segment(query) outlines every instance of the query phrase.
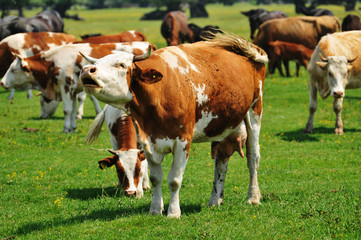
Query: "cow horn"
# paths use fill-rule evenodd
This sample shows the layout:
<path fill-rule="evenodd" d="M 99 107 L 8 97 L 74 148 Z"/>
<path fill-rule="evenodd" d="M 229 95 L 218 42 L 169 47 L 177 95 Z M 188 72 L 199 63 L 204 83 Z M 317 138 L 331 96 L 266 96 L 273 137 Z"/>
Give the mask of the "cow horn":
<path fill-rule="evenodd" d="M 320 59 L 324 62 L 328 62 L 328 59 L 324 57 L 323 57 L 321 53 L 319 53 Z"/>
<path fill-rule="evenodd" d="M 352 63 L 354 61 L 359 57 L 357 56 L 352 59 L 347 59 L 348 63 Z"/>
<path fill-rule="evenodd" d="M 151 47 L 150 44 L 146 53 L 142 55 L 135 55 L 133 58 L 133 62 L 144 60 L 150 57 L 151 53 Z"/>
<path fill-rule="evenodd" d="M 93 58 L 89 56 L 87 56 L 81 52 L 79 50 L 79 54 L 87 61 L 92 64 L 94 64 L 95 63 L 97 59 Z"/>

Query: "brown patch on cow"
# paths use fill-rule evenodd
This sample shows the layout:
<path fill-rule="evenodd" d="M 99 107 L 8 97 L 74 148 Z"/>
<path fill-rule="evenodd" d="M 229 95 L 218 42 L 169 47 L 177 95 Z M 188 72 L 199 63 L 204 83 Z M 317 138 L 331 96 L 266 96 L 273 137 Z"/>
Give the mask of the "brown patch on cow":
<path fill-rule="evenodd" d="M 11 53 L 14 53 L 19 54 L 19 52 L 15 49 L 9 47 L 7 43 L 8 42 L 2 42 L 0 45 L 0 63 L 1 61 L 0 68 L 0 77 L 3 77 L 10 66 L 13 60 L 15 60 L 15 56 Z"/>
<path fill-rule="evenodd" d="M 129 180 L 125 173 L 125 171 L 123 167 L 120 162 L 121 161 L 117 161 L 115 165 L 116 165 L 117 174 L 118 176 L 119 182 L 123 190 L 126 191 L 129 187 Z"/>
<path fill-rule="evenodd" d="M 92 50 L 91 51 L 90 56 L 95 58 L 99 58 L 103 57 L 112 53 L 112 49 L 113 51 L 116 47 L 116 45 L 114 44 L 99 45 L 97 44 L 89 44 Z"/>
<path fill-rule="evenodd" d="M 134 183 L 135 187 L 137 187 L 139 183 L 140 179 L 141 163 L 141 159 L 139 158 L 139 154 L 138 156 L 134 172 Z"/>
<path fill-rule="evenodd" d="M 127 31 L 119 34 L 107 35 L 106 35 L 91 37 L 82 40 L 77 43 L 90 43 L 95 44 L 115 42 L 125 42 L 142 41 L 146 41 L 144 34 L 138 31 L 136 31 L 135 30 L 134 35 L 131 33 Z"/>
<path fill-rule="evenodd" d="M 68 34 L 62 33 L 54 33 L 43 32 L 39 33 L 28 33 L 24 35 L 24 38 L 25 42 L 23 48 L 32 49 L 34 55 L 42 51 L 48 50 L 50 44 L 57 45 L 62 45 L 65 43 L 72 43 L 77 41 L 76 37 Z"/>
<path fill-rule="evenodd" d="M 113 125 L 112 123 L 110 127 L 109 125 L 109 128 L 111 132 L 116 138 L 119 149 L 123 150 L 136 149 L 137 149 L 138 145 L 138 143 L 136 137 L 136 131 L 132 121 L 130 117 L 126 116 L 127 117 L 119 118 L 117 119 Z"/>

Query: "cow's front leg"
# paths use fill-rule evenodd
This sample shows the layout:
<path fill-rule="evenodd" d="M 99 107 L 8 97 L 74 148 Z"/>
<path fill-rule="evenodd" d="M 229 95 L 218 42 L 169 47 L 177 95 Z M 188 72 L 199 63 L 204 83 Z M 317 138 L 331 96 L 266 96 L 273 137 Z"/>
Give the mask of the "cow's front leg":
<path fill-rule="evenodd" d="M 312 133 L 314 118 L 314 114 L 317 109 L 317 90 L 315 85 L 309 79 L 309 98 L 310 102 L 309 107 L 309 116 L 308 121 L 306 125 L 306 127 L 304 131 L 306 133 Z"/>
<path fill-rule="evenodd" d="M 173 150 L 173 160 L 171 168 L 168 175 L 168 184 L 170 191 L 171 195 L 170 202 L 167 215 L 169 217 L 176 218 L 180 218 L 181 214 L 181 211 L 179 203 L 179 192 L 181 187 L 184 171 L 185 170 L 188 158 L 189 146 L 186 142 L 178 142 Z"/>
<path fill-rule="evenodd" d="M 224 186 L 227 170 L 228 165 L 228 161 L 224 162 L 224 158 L 223 160 L 218 154 L 214 160 L 215 165 L 214 172 L 214 179 L 212 193 L 209 202 L 209 206 L 217 206 L 223 203 L 224 195 Z"/>
<path fill-rule="evenodd" d="M 74 132 L 74 131 L 76 128 L 76 95 L 73 99 L 70 93 L 63 88 L 65 87 L 60 87 L 63 104 L 64 119 L 64 123 L 63 132 L 67 133 L 70 132 Z"/>
<path fill-rule="evenodd" d="M 8 97 L 7 98 L 8 100 L 12 100 L 14 98 L 15 90 L 13 87 L 11 90 L 10 88 L 10 92 Z"/>
<path fill-rule="evenodd" d="M 150 172 L 150 180 L 152 184 L 153 193 L 152 197 L 152 201 L 150 209 L 150 214 L 155 215 L 161 215 L 164 209 L 164 207 L 161 188 L 163 176 L 163 172 L 161 164 L 162 160 L 165 157 L 155 154 L 150 154 L 146 152 L 145 151 L 146 159 L 147 159 Z"/>
<path fill-rule="evenodd" d="M 342 109 L 343 98 L 335 98 L 333 104 L 333 108 L 336 115 L 335 132 L 335 133 L 340 135 L 344 134 L 343 129 L 343 125 L 341 117 L 341 113 Z"/>
<path fill-rule="evenodd" d="M 261 115 L 257 115 L 251 108 L 246 116 L 250 121 L 246 121 L 247 135 L 246 147 L 247 151 L 246 153 L 247 159 L 247 165 L 249 169 L 250 177 L 250 181 L 248 195 L 248 203 L 253 204 L 260 204 L 261 195 L 258 184 L 258 178 L 257 173 L 259 165 L 260 157 L 260 152 L 259 139 L 261 124 Z"/>
<path fill-rule="evenodd" d="M 84 113 L 84 103 L 86 98 L 86 94 L 83 90 L 83 92 L 81 92 L 77 95 L 78 103 L 76 119 L 80 120 L 80 118 L 81 120 Z"/>

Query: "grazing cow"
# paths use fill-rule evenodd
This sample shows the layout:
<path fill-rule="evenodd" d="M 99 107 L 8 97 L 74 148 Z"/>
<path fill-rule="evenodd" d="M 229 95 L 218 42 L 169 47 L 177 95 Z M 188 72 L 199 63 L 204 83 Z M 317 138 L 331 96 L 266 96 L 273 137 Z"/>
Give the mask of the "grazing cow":
<path fill-rule="evenodd" d="M 73 44 L 61 46 L 51 50 L 26 58 L 17 57 L 11 65 L 1 82 L 1 85 L 6 88 L 12 87 L 26 83 L 30 83 L 35 82 L 39 84 L 43 93 L 47 98 L 57 100 L 63 100 L 63 108 L 65 119 L 63 132 L 73 132 L 76 127 L 76 108 L 75 93 L 70 90 L 75 89 L 77 93 L 82 91 L 82 86 L 77 85 L 79 74 L 82 67 L 86 63 L 77 52 L 81 51 L 95 57 L 102 57 L 108 54 L 118 51 L 125 51 L 136 54 L 141 54 L 145 52 L 150 44 L 147 42 L 134 42 L 132 43 L 89 44 L 88 43 L 80 44 Z M 97 113 L 101 111 L 99 104 L 95 101 Z"/>
<path fill-rule="evenodd" d="M 189 42 L 193 42 L 192 41 L 189 37 L 189 29 L 187 23 L 187 18 L 185 14 L 183 12 L 179 11 L 172 11 L 168 13 L 167 13 L 163 20 L 161 27 L 161 32 L 162 36 L 166 39 L 168 46 L 175 46 L 185 42 L 185 41 Z"/>
<path fill-rule="evenodd" d="M 270 12 L 264 9 L 252 9 L 254 10 L 245 11 L 241 11 L 241 13 L 249 18 L 251 32 L 250 37 L 253 41 L 255 32 L 258 29 L 261 24 L 267 21 L 272 19 L 283 18 L 287 18 L 287 15 L 282 11 L 272 11 Z"/>
<path fill-rule="evenodd" d="M 134 31 L 127 31 L 117 34 L 109 35 L 91 36 L 87 38 L 82 39 L 82 41 L 77 42 L 79 43 L 88 43 L 97 44 L 106 43 L 125 42 L 142 41 L 146 41 L 146 38 L 142 32 L 136 31 L 132 30 Z"/>
<path fill-rule="evenodd" d="M 282 69 L 281 62 L 282 61 L 286 60 L 286 66 L 287 76 L 291 76 L 288 70 L 288 64 L 287 66 L 289 60 L 296 60 L 296 76 L 299 77 L 299 72 L 300 64 L 306 68 L 309 61 L 314 50 L 308 48 L 301 44 L 290 43 L 281 41 L 273 41 L 269 42 L 270 48 L 268 56 L 269 58 L 269 74 L 273 74 L 276 66 L 282 76 L 284 76 Z"/>
<path fill-rule="evenodd" d="M 63 32 L 64 23 L 61 17 L 57 11 L 53 10 L 46 10 L 30 18 L 26 18 L 13 16 L 7 17 L 0 21 L 0 40 L 4 39 L 4 38 L 13 34 L 19 33 L 30 32 Z"/>
<path fill-rule="evenodd" d="M 334 16 L 333 12 L 327 9 L 319 8 L 307 8 L 304 6 L 300 6 L 299 11 L 307 16 Z"/>
<path fill-rule="evenodd" d="M 259 204 L 261 196 L 258 184 L 257 173 L 260 158 L 259 145 L 259 135 L 261 123 L 263 95 L 263 84 L 265 76 L 265 63 L 268 59 L 264 51 L 242 38 L 227 34 L 220 35 L 211 41 L 204 41 L 191 44 L 186 44 L 159 49 L 150 56 L 150 51 L 142 57 L 127 53 L 121 53 L 113 54 L 97 60 L 87 58 L 94 64 L 83 67 L 81 78 L 85 91 L 102 101 L 127 112 L 137 121 L 141 129 L 147 137 L 140 140 L 145 151 L 148 162 L 153 190 L 153 195 L 150 214 L 161 214 L 163 210 L 163 202 L 161 186 L 163 176 L 161 162 L 168 153 L 173 153 L 173 162 L 168 177 L 168 184 L 171 194 L 167 217 L 180 217 L 179 192 L 189 154 L 191 142 L 202 142 L 213 141 L 212 154 L 215 158 L 215 179 L 209 205 L 218 205 L 222 203 L 224 185 L 229 157 L 236 151 L 243 156 L 242 148 L 244 141 L 243 133 L 247 127 L 247 158 L 250 175 L 250 182 L 248 194 L 248 202 L 252 204 Z M 121 65 L 121 69 L 113 67 Z"/>
<path fill-rule="evenodd" d="M 53 48 L 62 45 L 70 43 L 77 41 L 76 37 L 68 34 L 62 33 L 42 32 L 37 33 L 20 33 L 9 36 L 4 39 L 0 42 L 0 77 L 2 78 L 6 72 L 10 65 L 15 59 L 15 54 L 24 57 L 29 57 L 33 55 Z M 55 111 L 57 107 L 58 103 L 49 101 L 46 97 L 42 96 L 41 100 L 41 104 L 42 108 L 41 118 L 47 118 L 51 116 Z M 22 86 L 21 88 L 28 88 L 28 99 L 32 96 L 31 92 L 30 87 L 34 87 L 37 88 L 37 86 Z M 15 90 L 11 88 L 10 96 L 9 94 L 8 99 L 13 99 Z"/>
<path fill-rule="evenodd" d="M 341 117 L 342 104 L 345 93 L 345 88 L 361 88 L 361 52 L 360 48 L 361 42 L 361 31 L 346 31 L 348 32 L 335 33 L 322 37 L 312 56 L 308 66 L 309 78 L 308 82 L 310 98 L 309 117 L 305 131 L 307 133 L 311 133 L 313 128 L 314 114 L 317 108 L 317 90 L 323 100 L 330 95 L 334 97 L 333 108 L 336 115 L 335 134 L 343 134 L 343 125 Z"/>
<path fill-rule="evenodd" d="M 129 196 L 135 195 L 140 199 L 143 195 L 143 189 L 146 190 L 150 189 L 148 173 L 148 168 L 147 161 L 144 161 L 145 157 L 144 152 L 140 150 L 134 125 L 132 119 L 122 111 L 109 105 L 106 105 L 101 113 L 97 115 L 86 138 L 87 143 L 93 142 L 98 136 L 101 130 L 104 120 L 106 120 L 113 150 L 109 150 L 113 155 L 112 157 L 108 157 L 99 161 L 99 167 L 102 169 L 116 165 L 119 187 L 121 187 L 126 195 Z"/>
<path fill-rule="evenodd" d="M 208 39 L 213 37 L 214 34 L 223 32 L 222 31 L 218 26 L 216 26 L 206 25 L 206 26 L 202 28 L 196 25 L 197 24 L 190 23 L 189 25 L 188 23 L 189 33 L 188 31 L 190 42 L 194 42 L 203 41 L 204 39 Z"/>
<path fill-rule="evenodd" d="M 349 14 L 343 19 L 342 24 L 342 31 L 348 31 L 357 30 L 361 30 L 361 25 L 360 18 L 358 16 L 351 14 Z"/>

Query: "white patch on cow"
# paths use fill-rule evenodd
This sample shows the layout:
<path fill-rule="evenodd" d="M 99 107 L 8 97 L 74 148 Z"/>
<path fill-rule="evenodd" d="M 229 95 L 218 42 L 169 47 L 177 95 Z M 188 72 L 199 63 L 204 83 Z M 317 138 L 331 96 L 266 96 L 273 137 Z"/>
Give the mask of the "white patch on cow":
<path fill-rule="evenodd" d="M 28 72 L 24 72 L 21 67 L 21 62 L 19 58 L 16 58 L 12 63 L 2 79 L 1 82 L 5 88 L 12 88 L 21 87 L 25 85 L 30 83 L 35 82 L 35 80 L 32 74 Z M 23 61 L 23 65 L 26 66 L 28 65 L 27 62 Z"/>
<path fill-rule="evenodd" d="M 136 37 L 135 30 L 134 30 L 127 31 L 133 35 L 133 37 Z"/>
<path fill-rule="evenodd" d="M 130 191 L 135 191 L 137 190 L 137 186 L 135 186 L 134 179 L 134 174 L 136 166 L 138 155 L 139 150 L 137 149 L 129 149 L 131 150 L 123 151 L 117 151 L 117 155 L 119 156 L 119 160 L 125 172 L 125 176 L 127 176 L 129 182 L 129 188 L 123 190 Z"/>
<path fill-rule="evenodd" d="M 197 95 L 197 99 L 196 100 L 198 104 L 198 106 L 201 106 L 202 104 L 207 102 L 208 100 L 208 95 L 207 95 L 204 93 L 206 85 L 205 84 L 201 85 L 199 84 L 198 88 L 194 83 L 192 83 Z"/>
<path fill-rule="evenodd" d="M 177 47 L 171 47 L 167 48 L 167 51 L 162 51 L 160 54 L 161 58 L 168 64 L 170 68 L 179 70 L 181 74 L 188 74 L 190 71 L 190 69 L 196 72 L 199 72 L 195 65 L 190 62 L 187 57 L 186 53 Z M 178 62 L 180 57 L 181 58 L 182 58 L 187 62 L 187 66 L 185 67 L 180 66 Z"/>
<path fill-rule="evenodd" d="M 205 129 L 209 124 L 212 120 L 218 118 L 218 116 L 214 116 L 212 112 L 207 112 L 203 110 L 201 113 L 202 113 L 202 116 L 195 124 L 193 132 L 193 139 L 194 141 L 198 141 L 203 139 L 207 137 L 204 131 Z"/>

